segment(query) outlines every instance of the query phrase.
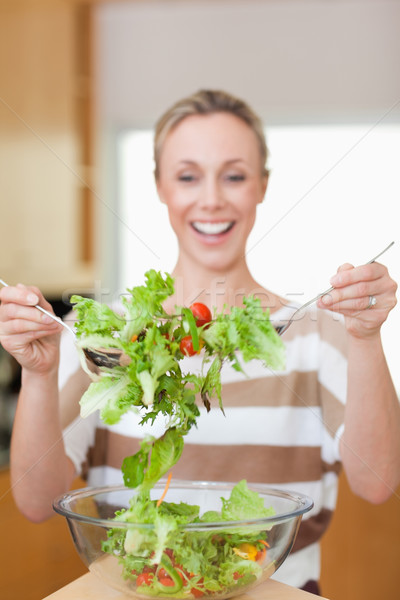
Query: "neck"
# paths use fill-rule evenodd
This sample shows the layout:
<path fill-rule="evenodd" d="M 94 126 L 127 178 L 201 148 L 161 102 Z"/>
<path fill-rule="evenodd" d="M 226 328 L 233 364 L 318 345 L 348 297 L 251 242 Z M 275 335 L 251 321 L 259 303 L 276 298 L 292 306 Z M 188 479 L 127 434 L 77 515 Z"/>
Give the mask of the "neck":
<path fill-rule="evenodd" d="M 211 308 L 216 308 L 218 312 L 224 310 L 224 306 L 242 306 L 243 296 L 253 294 L 261 297 L 262 305 L 271 306 L 270 299 L 273 295 L 268 293 L 252 276 L 244 260 L 240 263 L 226 270 L 213 270 L 203 265 L 195 264 L 191 261 L 187 261 L 180 257 L 172 274 L 175 280 L 175 293 L 168 303 L 167 310 L 172 310 L 174 305 L 189 306 L 194 302 L 202 302 Z"/>

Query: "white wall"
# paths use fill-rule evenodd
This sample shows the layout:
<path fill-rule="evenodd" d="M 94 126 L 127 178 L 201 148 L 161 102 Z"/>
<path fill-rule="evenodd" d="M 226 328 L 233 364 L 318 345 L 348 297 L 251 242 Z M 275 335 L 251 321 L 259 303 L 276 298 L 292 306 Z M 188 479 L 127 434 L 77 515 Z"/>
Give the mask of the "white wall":
<path fill-rule="evenodd" d="M 97 16 L 99 62 L 98 67 L 98 96 L 101 118 L 114 126 L 152 126 L 156 117 L 172 102 L 182 95 L 204 86 L 225 88 L 248 99 L 269 123 L 326 120 L 377 120 L 400 99 L 399 59 L 400 53 L 400 3 L 396 0 L 269 0 L 157 1 L 147 0 L 106 4 L 98 9 Z M 400 113 L 398 105 L 396 113 L 389 116 L 400 120 Z"/>

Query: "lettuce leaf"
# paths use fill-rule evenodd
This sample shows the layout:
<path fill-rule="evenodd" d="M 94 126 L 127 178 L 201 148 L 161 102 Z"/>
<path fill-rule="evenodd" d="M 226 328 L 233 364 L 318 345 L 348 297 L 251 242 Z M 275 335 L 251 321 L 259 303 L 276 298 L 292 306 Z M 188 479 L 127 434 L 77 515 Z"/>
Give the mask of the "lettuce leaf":
<path fill-rule="evenodd" d="M 232 490 L 231 494 L 229 499 L 222 499 L 222 505 L 221 515 L 223 520 L 230 521 L 254 519 L 273 516 L 274 512 L 272 508 L 265 507 L 263 499 L 254 491 L 249 489 L 245 480 L 241 480 Z"/>
<path fill-rule="evenodd" d="M 82 397 L 80 401 L 82 419 L 85 418 L 95 411 L 100 409 L 102 420 L 107 424 L 113 424 L 117 423 L 122 415 L 138 403 L 141 392 L 127 375 L 116 378 L 109 376 L 103 377 L 98 381 L 92 383 Z"/>

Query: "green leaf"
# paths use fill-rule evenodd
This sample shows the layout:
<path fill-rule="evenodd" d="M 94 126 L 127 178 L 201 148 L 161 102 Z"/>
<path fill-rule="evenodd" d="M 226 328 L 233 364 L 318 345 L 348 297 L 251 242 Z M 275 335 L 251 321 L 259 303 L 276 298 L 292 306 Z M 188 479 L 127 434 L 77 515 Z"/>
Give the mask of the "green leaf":
<path fill-rule="evenodd" d="M 70 301 L 73 305 L 78 318 L 75 325 L 75 329 L 78 337 L 94 334 L 111 334 L 116 331 L 120 331 L 123 327 L 125 323 L 124 319 L 105 304 L 102 304 L 92 299 L 82 297 L 77 295 L 73 295 Z"/>
<path fill-rule="evenodd" d="M 192 342 L 193 348 L 196 352 L 199 351 L 199 340 L 198 331 L 195 319 L 191 310 L 187 308 L 182 308 L 182 314 L 186 317 L 189 327 L 190 334 L 192 338 Z"/>
<path fill-rule="evenodd" d="M 150 463 L 143 480 L 142 487 L 149 490 L 164 474 L 174 466 L 180 457 L 183 450 L 183 436 L 176 428 L 170 428 L 159 438 L 154 441 L 150 459 Z"/>
<path fill-rule="evenodd" d="M 222 365 L 222 361 L 218 355 L 214 358 L 204 380 L 203 385 L 201 389 L 201 396 L 204 404 L 209 412 L 210 408 L 210 402 L 211 398 L 215 395 L 218 397 L 220 409 L 224 413 L 222 401 L 221 390 L 221 380 L 220 373 Z"/>
<path fill-rule="evenodd" d="M 223 519 L 228 521 L 252 519 L 256 519 L 271 516 L 275 514 L 274 510 L 271 508 L 265 507 L 263 498 L 256 492 L 249 489 L 245 480 L 242 480 L 233 487 L 229 500 L 222 499 L 222 503 L 223 505 L 221 513 Z"/>
<path fill-rule="evenodd" d="M 117 422 L 122 414 L 129 410 L 130 406 L 124 400 L 129 393 L 130 379 L 126 377 L 116 378 L 110 376 L 106 376 L 98 381 L 92 383 L 82 397 L 80 401 L 80 409 L 81 417 L 85 418 L 95 411 L 100 409 L 104 421 L 108 424 L 113 424 Z"/>
<path fill-rule="evenodd" d="M 122 470 L 124 483 L 127 487 L 136 488 L 143 482 L 145 470 L 148 465 L 148 459 L 154 438 L 145 438 L 141 444 L 141 449 L 134 455 L 124 458 L 122 465 Z"/>

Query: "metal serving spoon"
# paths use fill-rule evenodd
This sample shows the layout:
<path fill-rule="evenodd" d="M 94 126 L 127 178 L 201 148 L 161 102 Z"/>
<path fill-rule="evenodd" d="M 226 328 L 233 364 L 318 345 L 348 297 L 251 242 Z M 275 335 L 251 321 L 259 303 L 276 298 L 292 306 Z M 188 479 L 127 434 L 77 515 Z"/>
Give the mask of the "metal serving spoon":
<path fill-rule="evenodd" d="M 119 349 L 117 348 L 100 348 L 96 349 L 90 348 L 84 348 L 83 351 L 88 361 L 92 363 L 97 367 L 102 367 L 111 368 L 117 366 L 125 366 L 130 363 L 130 358 Z M 35 308 L 42 312 L 61 325 L 73 335 L 76 341 L 77 337 L 75 331 L 64 321 L 39 305 L 35 305 Z M 0 279 L 0 284 L 6 287 L 10 287 L 4 280 Z"/>
<path fill-rule="evenodd" d="M 330 287 L 330 288 L 319 294 L 315 297 L 310 300 L 296 310 L 285 324 L 281 325 L 274 325 L 277 332 L 280 336 L 287 330 L 297 316 L 301 313 L 308 307 L 317 301 L 318 299 L 334 290 L 334 287 Z M 364 264 L 370 264 L 374 262 L 390 248 L 393 246 L 394 242 L 393 240 L 389 245 L 373 258 Z"/>

